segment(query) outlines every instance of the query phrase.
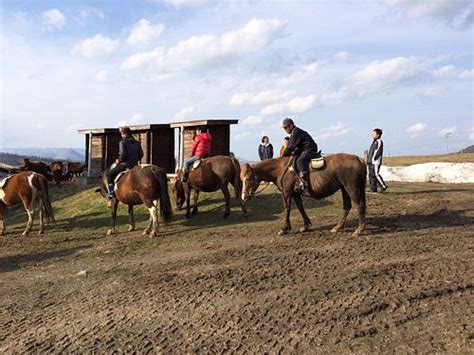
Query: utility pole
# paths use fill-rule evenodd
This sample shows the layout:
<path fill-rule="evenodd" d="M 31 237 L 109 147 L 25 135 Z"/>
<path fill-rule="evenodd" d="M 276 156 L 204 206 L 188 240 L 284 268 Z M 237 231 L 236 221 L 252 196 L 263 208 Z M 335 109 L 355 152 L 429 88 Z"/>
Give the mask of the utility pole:
<path fill-rule="evenodd" d="M 448 132 L 445 134 L 446 144 L 446 152 L 448 155 L 449 151 L 449 138 L 452 134 L 452 132 Z"/>

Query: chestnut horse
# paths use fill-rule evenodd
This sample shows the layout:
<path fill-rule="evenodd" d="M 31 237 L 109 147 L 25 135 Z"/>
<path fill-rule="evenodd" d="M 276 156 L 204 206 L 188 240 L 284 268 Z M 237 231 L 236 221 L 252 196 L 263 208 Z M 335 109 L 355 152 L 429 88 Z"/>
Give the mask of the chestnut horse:
<path fill-rule="evenodd" d="M 312 170 L 310 174 L 310 188 L 304 192 L 304 196 L 320 199 L 327 197 L 341 189 L 343 201 L 343 212 L 337 224 L 332 228 L 331 232 L 336 233 L 343 227 L 352 206 L 351 201 L 358 206 L 359 224 L 352 236 L 358 236 L 365 228 L 366 200 L 365 196 L 366 176 L 366 165 L 364 161 L 355 155 L 345 154 L 334 154 L 324 158 L 325 163 L 324 167 L 318 170 Z M 304 220 L 304 226 L 300 229 L 300 233 L 309 230 L 311 222 L 305 211 L 301 195 L 294 192 L 294 187 L 298 179 L 294 171 L 289 170 L 294 158 L 286 157 L 265 160 L 254 165 L 244 164 L 241 171 L 241 177 L 243 185 L 242 198 L 245 202 L 254 194 L 261 181 L 269 181 L 275 183 L 281 192 L 286 212 L 285 224 L 278 234 L 282 235 L 288 233 L 291 229 L 290 215 L 292 198 L 294 200 Z"/>
<path fill-rule="evenodd" d="M 28 220 L 25 230 L 22 235 L 28 235 L 33 225 L 35 204 L 39 207 L 40 226 L 39 230 L 39 234 L 44 234 L 44 223 L 43 216 L 46 215 L 48 222 L 55 222 L 53 211 L 48 193 L 48 184 L 46 179 L 43 175 L 33 172 L 20 172 L 12 176 L 8 177 L 0 182 L 0 235 L 5 234 L 4 217 L 4 213 L 6 206 L 20 204 L 22 204 L 28 215 Z"/>
<path fill-rule="evenodd" d="M 224 219 L 230 215 L 230 194 L 228 187 L 229 182 L 234 187 L 235 195 L 239 200 L 243 214 L 248 213 L 245 204 L 239 197 L 241 193 L 240 166 L 236 159 L 228 156 L 215 156 L 203 160 L 197 168 L 190 171 L 188 182 L 183 183 L 181 180 L 183 175 L 182 169 L 177 170 L 177 175 L 172 184 L 172 188 L 178 210 L 181 210 L 185 201 L 186 203 L 186 218 L 190 218 L 190 199 L 191 191 L 193 191 L 194 203 L 192 214 L 194 215 L 198 213 L 198 198 L 200 192 L 212 192 L 221 190 L 224 195 L 226 205 L 225 208 Z"/>
<path fill-rule="evenodd" d="M 163 169 L 155 165 L 147 164 L 138 165 L 122 174 L 115 183 L 115 198 L 111 199 L 112 220 L 110 229 L 106 232 L 108 236 L 115 232 L 115 225 L 118 203 L 121 202 L 128 205 L 128 211 L 130 219 L 129 231 L 135 230 L 135 224 L 133 210 L 134 205 L 144 204 L 149 211 L 150 217 L 148 227 L 144 230 L 143 235 L 156 236 L 158 228 L 158 200 L 162 218 L 168 223 L 172 217 L 172 209 L 168 191 L 168 185 L 166 173 Z M 101 192 L 102 196 L 106 197 L 107 193 L 107 180 L 105 174 L 103 175 L 100 188 L 95 192 Z"/>

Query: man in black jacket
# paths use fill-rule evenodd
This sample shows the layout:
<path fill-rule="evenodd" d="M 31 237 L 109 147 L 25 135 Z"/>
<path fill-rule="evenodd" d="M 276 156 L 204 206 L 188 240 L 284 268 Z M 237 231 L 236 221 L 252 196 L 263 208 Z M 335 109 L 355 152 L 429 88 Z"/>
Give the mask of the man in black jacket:
<path fill-rule="evenodd" d="M 115 166 L 106 173 L 108 185 L 108 189 L 109 193 L 107 197 L 110 201 L 114 196 L 114 181 L 118 174 L 126 169 L 130 169 L 137 165 L 139 161 L 143 158 L 143 152 L 140 143 L 132 136 L 131 131 L 129 127 L 122 127 L 119 129 L 122 139 L 119 144 L 119 155 L 115 162 Z"/>
<path fill-rule="evenodd" d="M 288 144 L 282 156 L 287 156 L 294 155 L 296 160 L 296 167 L 299 174 L 299 182 L 295 187 L 295 192 L 301 193 L 304 189 L 308 188 L 309 182 L 309 164 L 311 160 L 319 156 L 318 147 L 317 145 L 309 133 L 295 126 L 294 121 L 290 118 L 285 118 L 282 122 L 282 127 L 290 137 Z"/>

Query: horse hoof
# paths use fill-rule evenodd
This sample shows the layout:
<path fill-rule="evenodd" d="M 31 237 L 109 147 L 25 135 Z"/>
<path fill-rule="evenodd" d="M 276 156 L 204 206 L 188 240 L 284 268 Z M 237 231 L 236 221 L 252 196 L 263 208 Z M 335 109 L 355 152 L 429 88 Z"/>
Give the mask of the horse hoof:
<path fill-rule="evenodd" d="M 362 232 L 362 230 L 357 229 L 353 232 L 352 236 L 355 237 L 359 236 Z"/>
<path fill-rule="evenodd" d="M 155 231 L 151 231 L 153 232 L 150 232 L 149 236 L 150 240 L 152 238 L 154 238 L 158 236 L 158 233 Z"/>
<path fill-rule="evenodd" d="M 29 231 L 24 231 L 22 234 L 22 236 L 29 236 Z"/>
<path fill-rule="evenodd" d="M 340 228 L 337 228 L 335 227 L 331 229 L 330 232 L 330 233 L 334 234 L 338 232 L 339 232 Z"/>
<path fill-rule="evenodd" d="M 301 233 L 309 232 L 310 231 L 310 227 L 306 226 L 304 226 L 300 228 L 298 232 Z"/>
<path fill-rule="evenodd" d="M 44 231 L 42 230 L 41 229 L 38 233 L 38 235 L 44 235 Z"/>
<path fill-rule="evenodd" d="M 185 216 L 186 219 L 189 219 L 190 218 L 190 214 L 188 212 Z"/>
<path fill-rule="evenodd" d="M 230 213 L 228 214 L 227 212 L 225 215 L 224 213 L 224 217 L 223 215 L 224 219 L 227 219 L 229 217 Z"/>
<path fill-rule="evenodd" d="M 288 231 L 286 230 L 282 230 L 284 229 L 280 230 L 277 234 L 278 236 L 282 236 L 288 234 Z"/>
<path fill-rule="evenodd" d="M 144 230 L 142 233 L 143 236 L 147 236 L 149 233 L 149 231 L 148 230 Z"/>
<path fill-rule="evenodd" d="M 128 231 L 129 232 L 131 232 L 135 230 L 135 226 L 129 226 Z"/>
<path fill-rule="evenodd" d="M 113 229 L 109 229 L 106 233 L 107 236 L 111 236 L 114 232 L 114 230 Z"/>
<path fill-rule="evenodd" d="M 193 215 L 197 215 L 198 213 L 198 209 L 193 209 L 191 214 Z"/>

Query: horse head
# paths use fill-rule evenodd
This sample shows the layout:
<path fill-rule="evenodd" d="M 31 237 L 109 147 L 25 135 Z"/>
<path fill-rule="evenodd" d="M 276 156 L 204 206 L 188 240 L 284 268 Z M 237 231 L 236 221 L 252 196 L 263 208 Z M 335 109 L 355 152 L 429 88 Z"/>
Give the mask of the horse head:
<path fill-rule="evenodd" d="M 184 187 L 182 180 L 183 173 L 182 169 L 178 169 L 176 173 L 176 177 L 171 180 L 172 192 L 176 202 L 177 210 L 181 210 L 183 206 L 186 199 Z"/>
<path fill-rule="evenodd" d="M 258 183 L 256 175 L 254 170 L 250 164 L 247 163 L 242 166 L 241 170 L 240 177 L 242 181 L 242 189 L 241 198 L 243 201 L 247 201 L 251 199 L 258 187 Z"/>

